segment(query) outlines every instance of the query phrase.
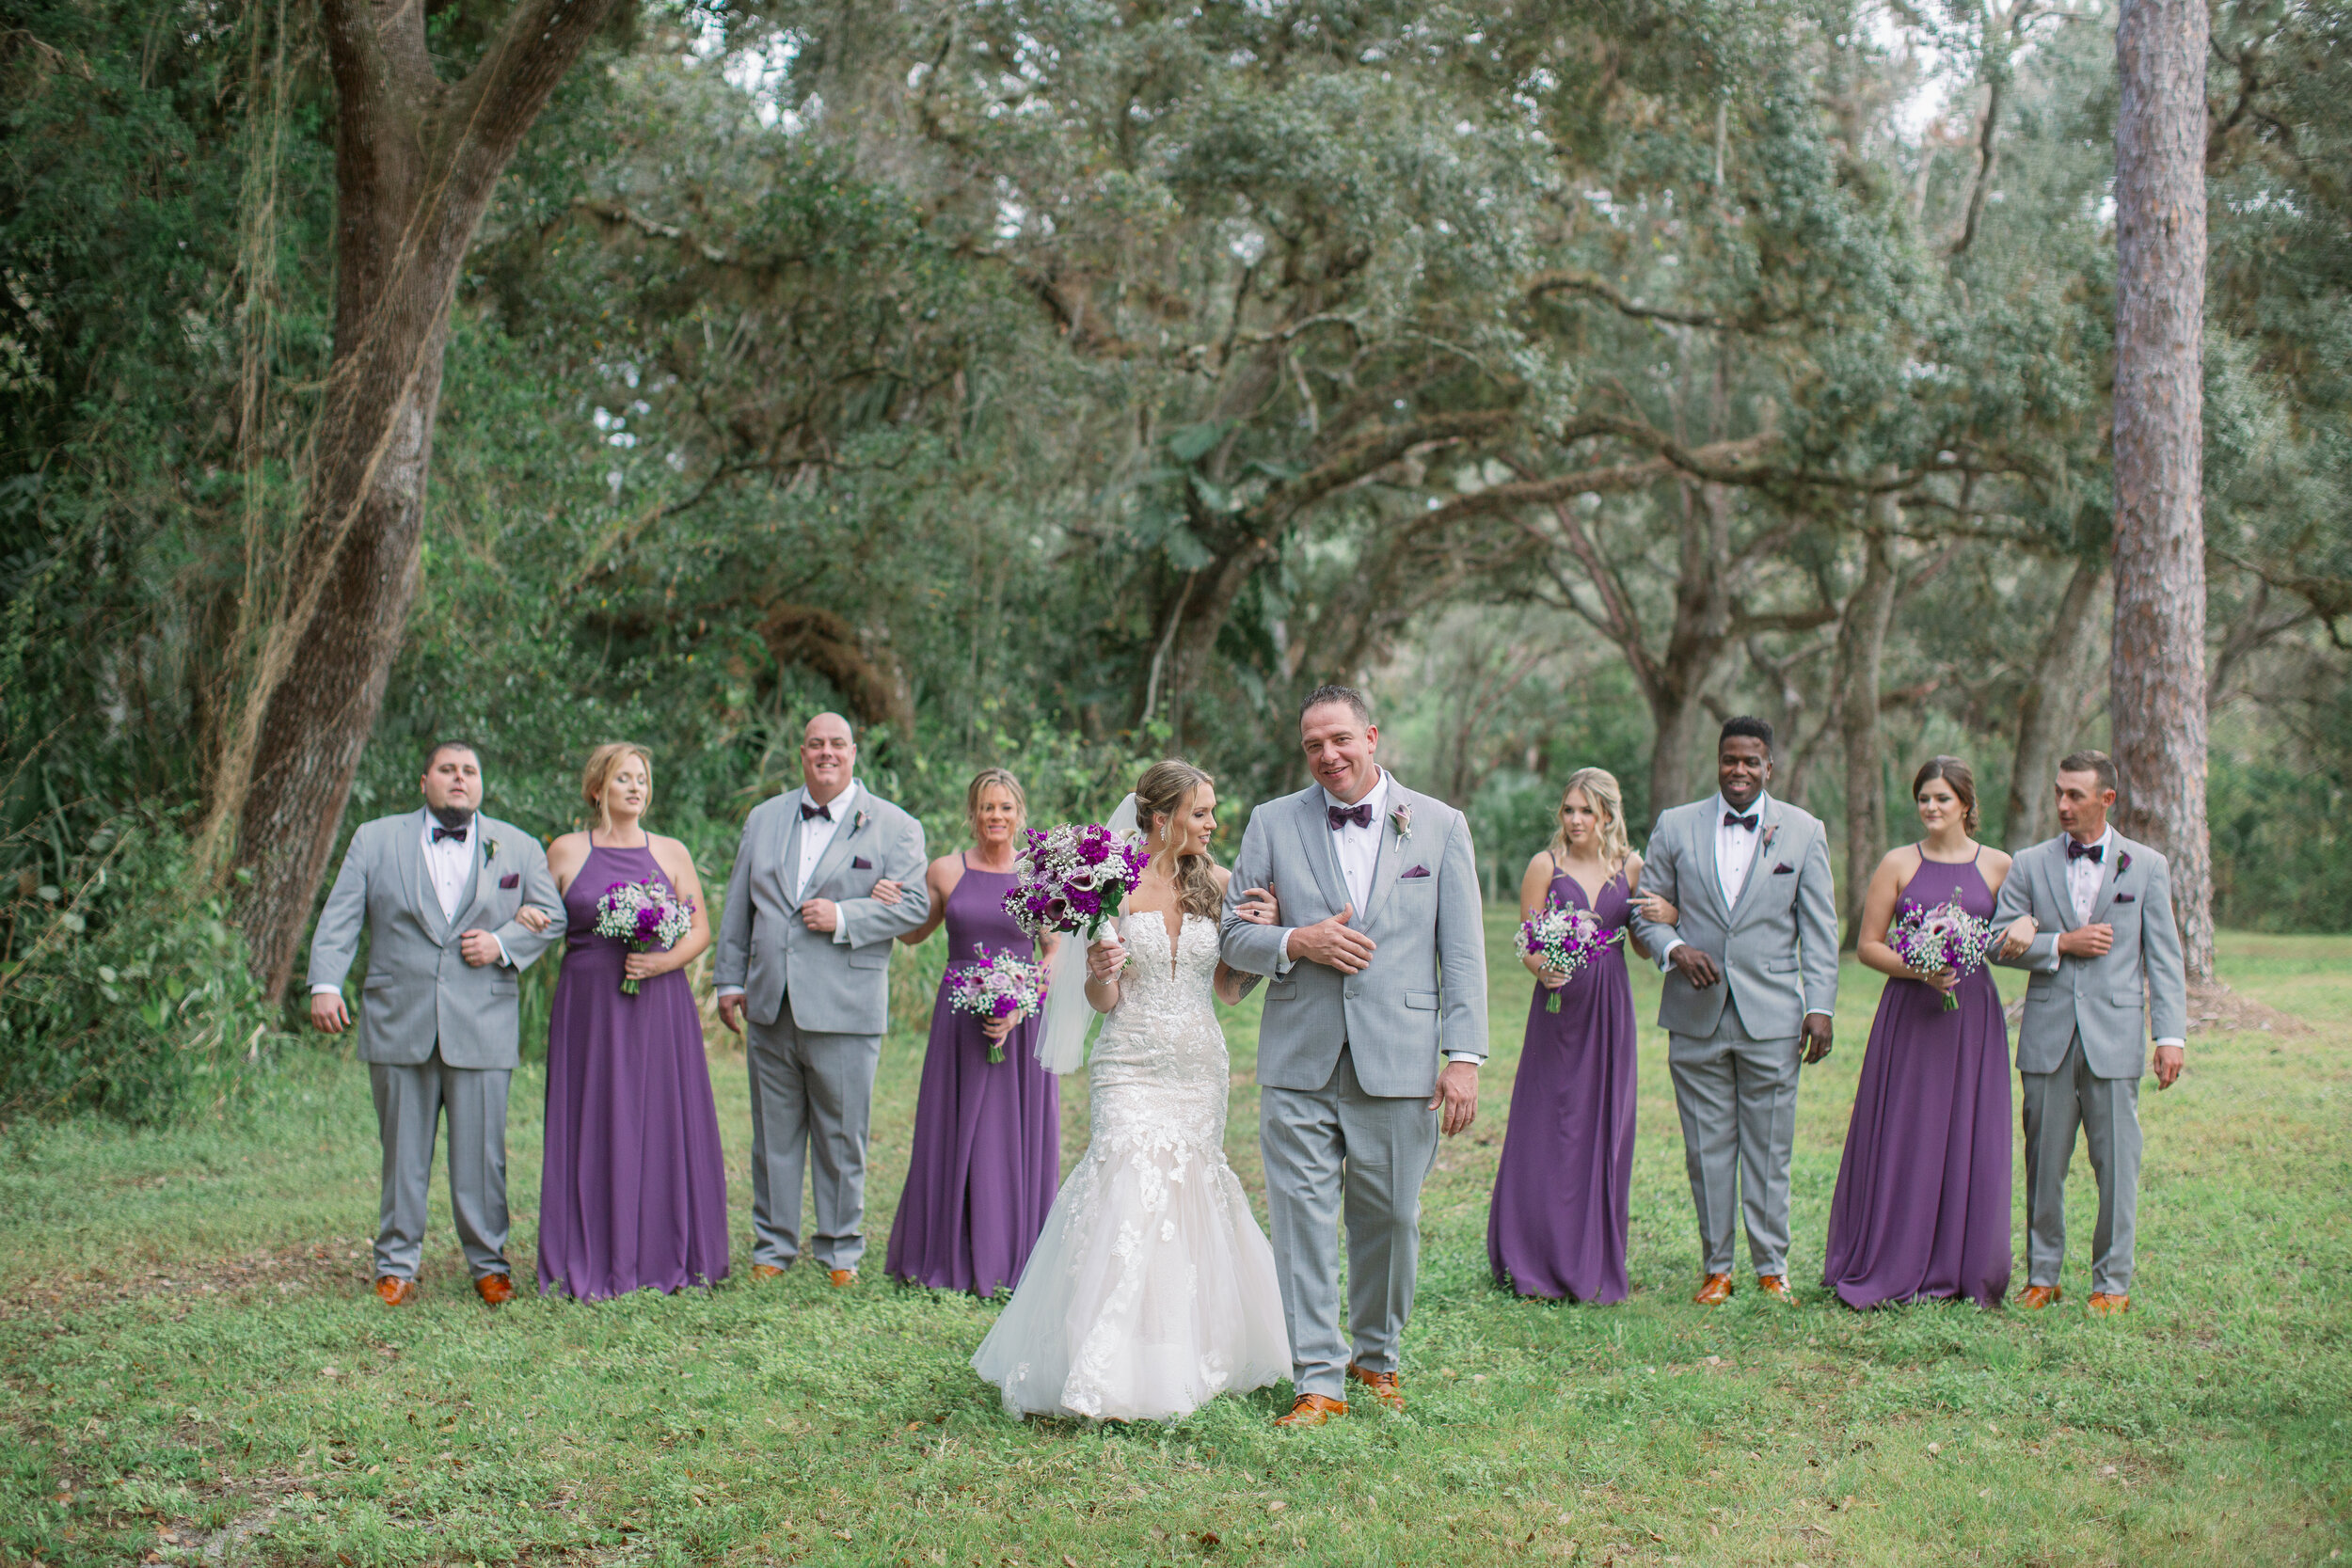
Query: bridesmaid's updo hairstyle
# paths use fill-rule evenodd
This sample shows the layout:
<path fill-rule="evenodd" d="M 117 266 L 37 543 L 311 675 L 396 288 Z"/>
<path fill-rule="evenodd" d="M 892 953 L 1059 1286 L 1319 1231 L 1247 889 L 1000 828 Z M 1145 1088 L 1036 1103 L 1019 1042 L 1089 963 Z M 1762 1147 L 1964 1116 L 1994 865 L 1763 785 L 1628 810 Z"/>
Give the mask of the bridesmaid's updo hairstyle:
<path fill-rule="evenodd" d="M 1595 807 L 1599 818 L 1599 845 L 1601 860 L 1613 872 L 1622 867 L 1631 851 L 1624 822 L 1621 787 L 1613 773 L 1599 767 L 1586 767 L 1572 773 L 1564 786 L 1549 851 L 1556 864 L 1566 858 L 1569 848 L 1565 823 L 1558 818 L 1565 810 L 1568 794 L 1581 791 Z"/>
<path fill-rule="evenodd" d="M 993 766 L 982 768 L 974 775 L 967 787 L 966 807 L 967 823 L 977 839 L 978 829 L 978 813 L 983 791 L 992 786 L 1003 789 L 1012 798 L 1019 818 L 1015 831 L 1015 848 L 1020 847 L 1020 832 L 1026 822 L 1025 792 L 1014 774 L 1005 768 Z"/>
<path fill-rule="evenodd" d="M 1972 770 L 1963 760 L 1951 755 L 1935 755 L 1922 765 L 1915 777 L 1913 791 L 1915 803 L 1926 784 L 1938 780 L 1946 782 L 1963 805 L 1964 827 L 1972 834 L 1977 831 L 1979 818 L 1978 800 Z"/>
<path fill-rule="evenodd" d="M 1157 850 L 1156 819 L 1165 816 L 1171 828 L 1200 786 L 1213 782 L 1211 775 L 1184 761 L 1169 758 L 1152 765 L 1139 777 L 1135 787 L 1138 827 L 1145 836 L 1147 847 Z M 1175 879 L 1183 911 L 1213 919 L 1220 916 L 1223 900 L 1213 875 L 1214 858 L 1203 854 L 1178 857 Z"/>
<path fill-rule="evenodd" d="M 584 768 L 581 782 L 581 795 L 584 802 L 596 815 L 598 827 L 609 833 L 612 829 L 610 815 L 603 802 L 603 796 L 612 776 L 626 760 L 633 757 L 643 763 L 647 782 L 647 803 L 650 807 L 653 770 L 649 752 L 643 747 L 631 742 L 608 742 L 597 747 L 591 752 Z"/>

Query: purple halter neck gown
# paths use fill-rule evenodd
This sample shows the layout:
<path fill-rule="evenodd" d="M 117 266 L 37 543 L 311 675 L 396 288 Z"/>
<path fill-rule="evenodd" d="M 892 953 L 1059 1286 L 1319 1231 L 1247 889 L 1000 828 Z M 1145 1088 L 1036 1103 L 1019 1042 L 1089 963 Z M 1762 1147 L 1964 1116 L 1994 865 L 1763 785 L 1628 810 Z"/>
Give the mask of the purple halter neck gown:
<path fill-rule="evenodd" d="M 934 1006 L 919 1090 L 909 1175 L 892 1227 L 885 1262 L 888 1276 L 935 1289 L 964 1291 L 985 1297 L 1016 1286 L 1059 1187 L 1059 1081 L 1035 1059 L 1038 1018 L 1023 1020 L 1003 1041 L 1004 1061 L 992 1063 L 979 1019 L 951 1007 L 945 975 Z M 1016 876 L 972 867 L 969 861 L 945 904 L 950 972 L 984 945 L 992 952 L 1031 953 L 1033 942 L 1002 909 Z"/>
<path fill-rule="evenodd" d="M 1990 973 L 1981 968 L 1958 982 L 1959 1008 L 1946 1011 L 1935 990 L 1920 980 L 1891 978 L 1886 982 L 1866 1052 L 1833 1202 L 1823 1281 L 1850 1307 L 1867 1308 L 1891 1301 L 1964 1296 L 1985 1307 L 2001 1301 L 2011 1274 L 2011 1106 L 2007 1028 L 1997 990 Z M 1996 902 L 1975 863 L 1923 862 L 1899 898 L 1898 909 L 1941 907 L 1956 893 L 1968 915 L 1989 920 Z"/>

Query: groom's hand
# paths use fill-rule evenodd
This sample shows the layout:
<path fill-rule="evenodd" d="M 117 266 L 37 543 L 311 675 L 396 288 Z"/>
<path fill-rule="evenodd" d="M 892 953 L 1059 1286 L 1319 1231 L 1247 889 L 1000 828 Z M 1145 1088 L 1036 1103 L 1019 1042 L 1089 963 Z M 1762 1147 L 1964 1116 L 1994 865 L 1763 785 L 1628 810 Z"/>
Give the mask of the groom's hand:
<path fill-rule="evenodd" d="M 1803 1022 L 1803 1037 L 1804 1048 L 1802 1060 L 1804 1065 L 1811 1065 L 1824 1059 L 1831 1053 L 1833 1039 L 1833 1022 L 1827 1015 L 1808 1013 Z"/>
<path fill-rule="evenodd" d="M 742 1019 L 744 1008 L 744 996 L 739 992 L 720 996 L 717 1000 L 718 1010 L 722 1023 L 727 1030 L 739 1036 L 743 1033 Z"/>
<path fill-rule="evenodd" d="M 2155 1050 L 2153 1059 L 2153 1071 L 2158 1083 L 2160 1092 L 2170 1087 L 2179 1078 L 2185 1066 L 2185 1047 L 2173 1045 L 2160 1045 Z"/>
<path fill-rule="evenodd" d="M 1352 917 L 1352 904 L 1332 916 L 1312 925 L 1294 928 L 1286 945 L 1286 956 L 1295 960 L 1305 959 L 1333 968 L 1343 974 L 1354 974 L 1367 967 L 1376 944 L 1367 936 L 1348 925 Z"/>
<path fill-rule="evenodd" d="M 839 925 L 838 907 L 831 900 L 820 898 L 806 900 L 800 908 L 799 912 L 806 928 L 813 932 L 831 935 Z"/>
<path fill-rule="evenodd" d="M 1721 982 L 1722 973 L 1714 958 L 1687 942 L 1672 949 L 1668 961 L 1696 989 L 1708 989 Z"/>
<path fill-rule="evenodd" d="M 1427 1108 L 1442 1108 L 1441 1130 L 1444 1135 L 1452 1136 L 1470 1127 L 1475 1118 L 1477 1109 L 1478 1064 L 1467 1061 L 1451 1061 L 1439 1072 L 1436 1091 Z"/>

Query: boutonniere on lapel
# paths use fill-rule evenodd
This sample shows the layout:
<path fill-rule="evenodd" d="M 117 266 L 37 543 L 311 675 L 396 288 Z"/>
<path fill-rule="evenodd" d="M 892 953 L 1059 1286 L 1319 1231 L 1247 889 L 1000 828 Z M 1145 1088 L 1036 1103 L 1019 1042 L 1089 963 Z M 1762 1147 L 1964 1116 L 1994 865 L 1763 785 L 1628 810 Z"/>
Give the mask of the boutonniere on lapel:
<path fill-rule="evenodd" d="M 862 807 L 853 814 L 851 824 L 853 832 L 861 832 L 866 827 L 869 820 L 868 813 Z"/>
<path fill-rule="evenodd" d="M 485 865 L 494 863 L 497 858 L 499 843 L 494 836 L 485 833 L 481 839 L 483 857 Z"/>
<path fill-rule="evenodd" d="M 2119 879 L 2131 866 L 2131 859 L 2128 851 L 2119 851 L 2115 867 L 2115 874 Z"/>
<path fill-rule="evenodd" d="M 1758 855 L 1770 848 L 1778 831 L 1779 825 L 1776 821 L 1764 827 L 1758 845 Z"/>
<path fill-rule="evenodd" d="M 1395 841 L 1400 846 L 1411 837 L 1411 811 L 1409 802 L 1400 802 L 1390 811 L 1389 816 L 1396 836 Z"/>

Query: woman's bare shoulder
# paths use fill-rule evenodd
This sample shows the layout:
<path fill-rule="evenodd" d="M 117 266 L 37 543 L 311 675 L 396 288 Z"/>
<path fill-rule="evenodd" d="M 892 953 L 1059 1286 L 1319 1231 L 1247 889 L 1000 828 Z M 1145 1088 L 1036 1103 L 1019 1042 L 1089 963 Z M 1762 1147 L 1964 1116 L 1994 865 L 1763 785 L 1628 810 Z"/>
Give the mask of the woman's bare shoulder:
<path fill-rule="evenodd" d="M 1220 893 L 1224 892 L 1230 884 L 1232 874 L 1231 868 L 1214 863 L 1210 868 L 1212 877 Z"/>

